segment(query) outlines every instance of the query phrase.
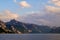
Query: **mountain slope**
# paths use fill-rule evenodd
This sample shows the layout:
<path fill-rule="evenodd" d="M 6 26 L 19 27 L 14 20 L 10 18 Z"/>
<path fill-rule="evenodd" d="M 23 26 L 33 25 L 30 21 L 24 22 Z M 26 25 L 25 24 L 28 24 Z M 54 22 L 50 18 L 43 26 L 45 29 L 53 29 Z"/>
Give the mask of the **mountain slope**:
<path fill-rule="evenodd" d="M 60 33 L 60 27 L 52 28 L 48 27 L 50 26 L 40 25 L 32 24 L 20 22 L 15 20 L 14 18 L 13 20 L 11 20 L 8 22 L 6 22 L 0 21 L 0 33 L 12 33 L 16 34 L 17 32 L 17 34 L 26 33 Z"/>
<path fill-rule="evenodd" d="M 25 23 L 20 22 L 13 19 L 14 20 L 10 20 L 12 21 L 6 23 L 7 28 L 11 29 L 11 26 L 13 26 L 18 30 L 23 33 L 47 33 L 52 30 L 47 26 L 39 25 L 38 25 Z"/>

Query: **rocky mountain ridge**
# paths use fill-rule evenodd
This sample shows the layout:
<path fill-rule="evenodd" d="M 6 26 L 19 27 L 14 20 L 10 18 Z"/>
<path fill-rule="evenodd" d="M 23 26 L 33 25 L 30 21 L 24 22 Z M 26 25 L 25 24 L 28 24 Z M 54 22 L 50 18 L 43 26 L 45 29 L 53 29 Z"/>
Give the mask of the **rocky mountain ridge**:
<path fill-rule="evenodd" d="M 50 28 L 49 26 L 40 25 L 32 24 L 24 23 L 17 21 L 14 19 L 8 22 L 4 22 L 0 20 L 0 33 L 9 33 L 16 34 L 29 33 L 60 33 L 60 27 L 56 27 L 54 30 L 54 28 Z"/>

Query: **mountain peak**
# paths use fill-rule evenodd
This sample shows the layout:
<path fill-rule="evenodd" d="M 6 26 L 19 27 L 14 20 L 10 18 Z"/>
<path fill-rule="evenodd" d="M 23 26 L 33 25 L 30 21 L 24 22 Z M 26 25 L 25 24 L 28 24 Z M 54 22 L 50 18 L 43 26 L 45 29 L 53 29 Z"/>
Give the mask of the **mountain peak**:
<path fill-rule="evenodd" d="M 9 22 L 16 22 L 18 20 L 13 19 Z"/>

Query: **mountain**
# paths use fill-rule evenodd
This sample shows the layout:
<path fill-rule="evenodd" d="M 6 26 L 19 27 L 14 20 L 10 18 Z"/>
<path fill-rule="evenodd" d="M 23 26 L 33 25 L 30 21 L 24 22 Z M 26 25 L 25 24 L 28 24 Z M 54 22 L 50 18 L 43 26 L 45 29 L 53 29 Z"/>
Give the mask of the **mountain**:
<path fill-rule="evenodd" d="M 8 22 L 6 22 L 6 24 L 7 28 L 11 29 L 11 26 L 15 26 L 13 27 L 15 28 L 21 32 L 24 33 L 47 33 L 52 30 L 51 29 L 51 28 L 47 26 L 40 25 L 32 24 L 24 23 L 17 21 L 14 19 Z"/>
<path fill-rule="evenodd" d="M 21 32 L 24 33 L 24 30 L 27 30 L 23 27 L 23 23 L 15 20 L 15 19 L 11 20 L 10 22 L 6 22 L 6 24 L 7 28 L 11 30 L 11 26 L 12 26 Z"/>
<path fill-rule="evenodd" d="M 0 20 L 0 33 L 12 33 L 12 31 L 8 29 L 7 28 L 5 24 L 5 23 Z"/>
<path fill-rule="evenodd" d="M 17 34 L 21 33 L 12 26 L 10 27 L 11 29 L 11 31 L 8 27 L 7 29 L 6 23 L 0 20 L 0 33 L 19 33 Z"/>
<path fill-rule="evenodd" d="M 43 25 L 39 25 L 26 23 L 21 22 L 14 19 L 13 19 L 8 22 L 4 22 L 0 20 L 0 33 L 11 33 L 15 34 L 28 33 L 60 33 L 60 27 L 50 28 L 50 26 Z"/>

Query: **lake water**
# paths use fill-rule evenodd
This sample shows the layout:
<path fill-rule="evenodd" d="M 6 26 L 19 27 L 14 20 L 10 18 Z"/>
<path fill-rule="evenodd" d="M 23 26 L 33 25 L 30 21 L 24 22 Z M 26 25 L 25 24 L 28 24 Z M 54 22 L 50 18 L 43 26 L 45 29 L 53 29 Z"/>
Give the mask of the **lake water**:
<path fill-rule="evenodd" d="M 60 34 L 0 34 L 0 40 L 60 40 Z"/>

